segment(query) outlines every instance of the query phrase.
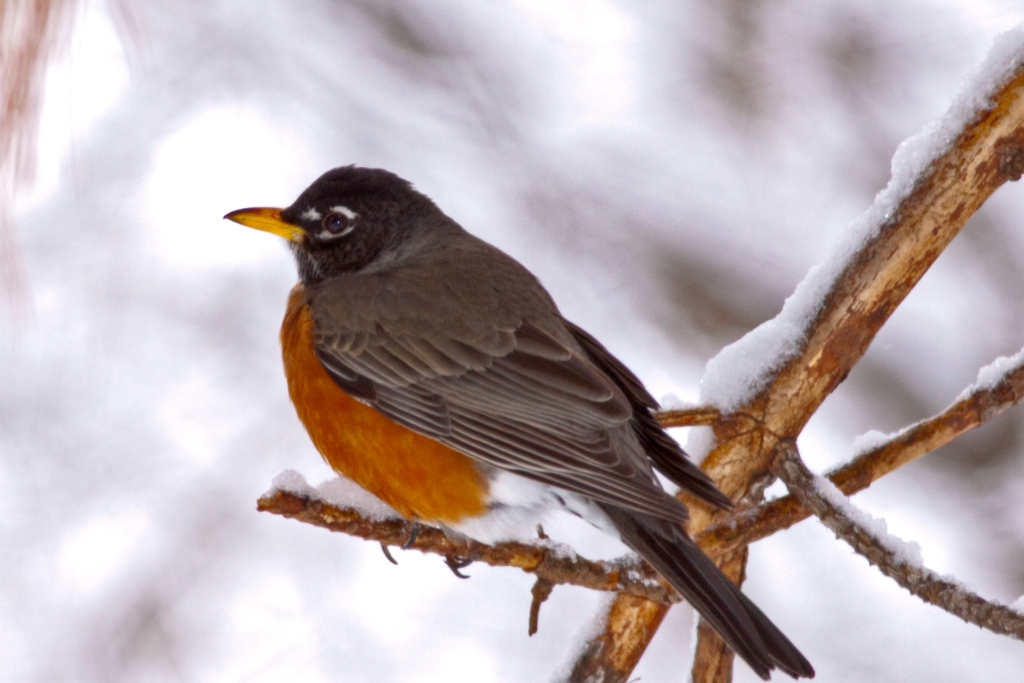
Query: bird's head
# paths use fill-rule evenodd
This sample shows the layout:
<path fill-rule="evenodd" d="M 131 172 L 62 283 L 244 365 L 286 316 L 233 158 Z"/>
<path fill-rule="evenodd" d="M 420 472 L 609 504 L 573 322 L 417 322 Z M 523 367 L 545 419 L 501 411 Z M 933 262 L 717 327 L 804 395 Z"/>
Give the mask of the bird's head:
<path fill-rule="evenodd" d="M 310 285 L 338 274 L 383 266 L 400 258 L 404 246 L 417 235 L 450 221 L 437 208 L 430 199 L 415 190 L 409 182 L 385 170 L 346 166 L 329 171 L 316 180 L 287 208 L 246 208 L 230 212 L 223 217 L 249 227 L 275 234 L 287 239 L 297 259 L 300 277 L 305 284 Z"/>

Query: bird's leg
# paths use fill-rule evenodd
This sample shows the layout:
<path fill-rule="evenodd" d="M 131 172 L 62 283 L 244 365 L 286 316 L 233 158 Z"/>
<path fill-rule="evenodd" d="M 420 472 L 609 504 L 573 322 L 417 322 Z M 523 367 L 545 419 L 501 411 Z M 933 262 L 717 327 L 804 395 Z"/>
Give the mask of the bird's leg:
<path fill-rule="evenodd" d="M 470 577 L 461 573 L 460 570 L 472 564 L 474 560 L 466 558 L 462 558 L 454 555 L 448 555 L 444 557 L 446 564 L 456 577 L 463 579 L 468 579 Z"/>
<path fill-rule="evenodd" d="M 406 550 L 412 548 L 421 530 L 421 525 L 418 521 L 418 519 L 413 519 L 410 532 L 410 536 L 406 542 L 402 544 L 401 549 Z"/>

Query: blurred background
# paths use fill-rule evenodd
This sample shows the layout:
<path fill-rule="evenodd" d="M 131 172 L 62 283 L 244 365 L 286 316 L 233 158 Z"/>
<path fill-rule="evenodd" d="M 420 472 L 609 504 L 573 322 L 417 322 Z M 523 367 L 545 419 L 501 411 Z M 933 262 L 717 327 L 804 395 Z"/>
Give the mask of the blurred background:
<path fill-rule="evenodd" d="M 293 414 L 280 366 L 277 332 L 295 267 L 281 241 L 221 220 L 225 212 L 250 205 L 286 205 L 325 169 L 345 164 L 385 167 L 411 180 L 467 229 L 514 255 L 542 279 L 568 317 L 596 335 L 643 378 L 656 395 L 696 401 L 705 361 L 776 312 L 796 284 L 886 183 L 895 146 L 939 115 L 998 33 L 1024 20 L 1021 3 L 997 0 L 740 0 L 627 2 L 611 0 L 321 0 L 293 1 L 8 0 L 0 5 L 5 70 L 35 35 L 38 70 L 0 136 L 6 225 L 1 240 L 6 301 L 0 323 L 0 682 L 129 681 L 493 682 L 550 680 L 571 662 L 607 597 L 559 586 L 541 612 L 539 634 L 526 637 L 531 578 L 515 570 L 472 566 L 470 581 L 456 580 L 439 558 L 398 551 L 392 567 L 375 545 L 255 511 L 255 501 L 278 472 L 292 467 L 314 484 L 331 478 Z M 800 441 L 804 456 L 819 472 L 849 457 L 854 437 L 869 430 L 891 431 L 939 411 L 973 380 L 979 367 L 1024 346 L 1024 190 L 1010 183 L 987 202 L 885 327 L 866 356 L 815 417 Z M 752 547 L 746 590 L 812 660 L 822 681 L 1013 681 L 1024 669 L 1024 645 L 970 626 L 910 596 L 812 520 Z M 1018 409 L 886 478 L 854 499 L 898 535 L 921 544 L 926 564 L 1006 603 L 1024 594 L 1024 422 Z M 686 680 L 691 659 L 692 611 L 675 607 L 634 675 L 645 682 Z M 547 531 L 592 557 L 616 557 L 623 547 L 572 521 L 551 519 Z M 736 681 L 758 680 L 737 663 Z"/>

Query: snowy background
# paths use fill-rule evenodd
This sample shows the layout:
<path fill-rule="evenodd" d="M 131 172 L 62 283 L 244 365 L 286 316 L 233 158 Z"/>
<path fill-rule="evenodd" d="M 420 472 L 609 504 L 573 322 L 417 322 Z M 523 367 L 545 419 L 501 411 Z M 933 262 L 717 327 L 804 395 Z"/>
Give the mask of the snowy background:
<path fill-rule="evenodd" d="M 526 637 L 531 578 L 515 570 L 471 566 L 469 582 L 455 579 L 439 558 L 399 552 L 394 568 L 376 546 L 255 511 L 255 500 L 284 468 L 297 469 L 315 484 L 331 477 L 289 407 L 276 336 L 295 268 L 281 241 L 221 220 L 226 211 L 250 205 L 286 205 L 326 168 L 350 163 L 388 168 L 411 180 L 465 227 L 519 258 L 546 283 L 566 315 L 593 333 L 645 379 L 654 394 L 696 400 L 704 365 L 718 350 L 777 312 L 786 296 L 885 184 L 896 145 L 939 115 L 998 33 L 1024 20 L 1021 3 L 971 0 L 628 2 L 589 0 L 267 2 L 134 0 L 129 29 L 102 2 L 84 3 L 77 14 L 73 45 L 49 71 L 37 180 L 18 200 L 16 215 L 32 310 L 29 320 L 0 315 L 0 681 L 241 681 L 452 682 L 545 681 L 567 665 L 606 597 L 560 586 L 543 608 L 538 635 Z M 801 438 L 804 457 L 819 471 L 846 459 L 856 436 L 872 429 L 890 431 L 939 411 L 975 378 L 978 368 L 1024 344 L 1024 193 L 1013 183 L 996 193 L 915 290 Z M 911 597 L 812 520 L 752 547 L 746 590 L 811 659 L 822 681 L 1010 681 L 1024 670 L 1024 644 L 981 631 Z M 854 499 L 898 535 L 921 543 L 926 564 L 1007 603 L 1024 593 L 1024 422 L 1018 409 L 874 485 Z M 646 682 L 684 681 L 690 664 L 692 612 L 674 608 L 634 675 Z M 591 556 L 616 556 L 623 548 L 572 522 L 551 520 L 548 531 Z M 738 663 L 736 681 L 757 680 Z"/>

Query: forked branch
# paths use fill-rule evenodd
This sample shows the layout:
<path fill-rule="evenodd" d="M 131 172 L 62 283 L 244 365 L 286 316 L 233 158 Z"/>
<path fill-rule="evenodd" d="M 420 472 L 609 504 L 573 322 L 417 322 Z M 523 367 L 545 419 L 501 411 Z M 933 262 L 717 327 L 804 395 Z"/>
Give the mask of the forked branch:
<path fill-rule="evenodd" d="M 785 348 L 785 353 L 762 363 L 763 377 L 748 378 L 759 390 L 726 409 L 714 427 L 717 444 L 702 465 L 724 492 L 738 500 L 765 475 L 780 438 L 795 438 L 828 395 L 838 386 L 862 356 L 881 327 L 968 220 L 998 187 L 1008 180 L 1019 180 L 1024 169 L 1024 61 L 1019 45 L 1005 40 L 980 74 L 958 97 L 950 113 L 918 141 L 918 150 L 932 158 L 919 166 L 914 176 L 895 179 L 867 213 L 854 238 L 861 243 L 851 254 L 846 247 L 838 247 L 828 265 L 809 276 L 791 305 L 780 314 L 777 328 L 792 333 L 783 345 L 761 342 L 761 348 Z M 630 628 L 639 637 L 623 638 L 607 632 L 596 639 L 620 644 L 619 648 L 584 648 L 576 669 L 598 672 L 605 682 L 626 681 L 631 671 L 618 663 L 637 661 L 664 617 L 664 606 L 650 610 L 649 623 Z M 694 506 L 690 532 L 698 535 L 717 520 L 712 511 Z M 704 647 L 721 647 L 699 637 L 697 662 L 720 660 L 701 651 Z M 730 350 L 737 358 L 750 349 L 742 341 Z M 707 672 L 694 668 L 693 680 L 707 680 Z M 717 359 L 729 365 L 730 348 Z"/>

